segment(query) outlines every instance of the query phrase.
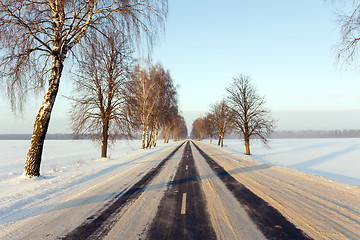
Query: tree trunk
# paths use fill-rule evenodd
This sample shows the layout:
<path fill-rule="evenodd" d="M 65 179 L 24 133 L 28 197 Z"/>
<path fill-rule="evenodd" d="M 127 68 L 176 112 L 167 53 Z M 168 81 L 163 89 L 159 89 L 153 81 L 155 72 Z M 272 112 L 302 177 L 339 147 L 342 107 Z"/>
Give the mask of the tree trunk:
<path fill-rule="evenodd" d="M 221 143 L 221 135 L 219 135 L 218 144 L 219 147 Z"/>
<path fill-rule="evenodd" d="M 148 134 L 147 148 L 151 148 L 152 147 L 153 139 L 153 128 L 154 130 L 153 126 L 152 125 L 151 130 L 149 126 L 150 131 L 149 129 Z"/>
<path fill-rule="evenodd" d="M 148 124 L 145 128 L 145 147 L 143 148 L 148 148 L 149 146 L 149 127 Z"/>
<path fill-rule="evenodd" d="M 247 120 L 245 118 L 244 127 L 244 138 L 246 151 L 246 155 L 250 155 L 250 140 L 249 129 Z"/>
<path fill-rule="evenodd" d="M 101 158 L 106 158 L 107 156 L 108 140 L 108 120 L 105 120 L 105 122 L 103 124 L 102 140 L 101 149 Z"/>
<path fill-rule="evenodd" d="M 146 130 L 145 132 L 145 127 L 143 124 L 142 137 L 142 149 L 146 148 L 145 147 L 145 134 Z"/>
<path fill-rule="evenodd" d="M 223 147 L 223 140 L 224 136 L 222 134 L 221 139 L 221 147 Z"/>
<path fill-rule="evenodd" d="M 210 145 L 212 142 L 212 135 L 210 138 Z"/>
<path fill-rule="evenodd" d="M 53 57 L 53 61 L 51 75 L 49 81 L 49 85 L 41 106 L 35 120 L 34 127 L 29 150 L 28 151 L 24 169 L 24 175 L 31 177 L 40 175 L 40 167 L 42 158 L 42 154 L 44 142 L 48 128 L 50 120 L 51 114 L 55 101 L 59 88 L 60 81 L 61 75 L 63 68 L 63 60 L 57 57 Z"/>
<path fill-rule="evenodd" d="M 157 142 L 158 128 L 158 123 L 157 125 L 156 123 L 155 128 L 153 139 L 153 147 L 156 147 Z"/>
<path fill-rule="evenodd" d="M 245 141 L 246 155 L 251 155 L 250 150 L 250 142 L 249 137 L 245 137 Z"/>

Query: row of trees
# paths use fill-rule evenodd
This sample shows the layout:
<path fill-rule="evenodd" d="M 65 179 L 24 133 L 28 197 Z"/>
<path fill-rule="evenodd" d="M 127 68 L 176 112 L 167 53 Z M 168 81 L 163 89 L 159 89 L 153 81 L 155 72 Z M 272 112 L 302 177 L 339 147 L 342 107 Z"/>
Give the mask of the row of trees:
<path fill-rule="evenodd" d="M 228 94 L 226 98 L 219 103 L 212 105 L 209 113 L 207 113 L 205 117 L 199 118 L 194 121 L 191 136 L 200 140 L 202 140 L 205 136 L 209 137 L 211 143 L 214 136 L 218 136 L 218 145 L 223 146 L 224 137 L 226 133 L 236 132 L 239 133 L 244 140 L 245 144 L 246 154 L 250 156 L 250 139 L 255 138 L 260 139 L 266 146 L 269 134 L 275 129 L 275 120 L 272 120 L 271 113 L 265 106 L 266 103 L 264 97 L 259 96 L 256 89 L 252 86 L 250 77 L 245 75 L 240 75 L 233 79 L 233 83 L 226 89 Z"/>
<path fill-rule="evenodd" d="M 177 101 L 177 92 L 169 72 L 164 70 L 164 68 L 159 64 L 152 66 L 148 63 L 142 66 L 136 65 L 133 77 L 129 84 L 127 101 L 129 104 L 128 108 L 130 118 L 132 118 L 132 122 L 137 129 L 141 128 L 142 144 L 142 148 L 148 148 L 156 145 L 159 130 L 162 129 L 162 133 L 165 143 L 169 141 L 171 135 L 175 141 L 181 138 L 186 138 L 187 134 L 187 129 L 184 119 L 179 113 Z"/>
<path fill-rule="evenodd" d="M 160 64 L 152 65 L 150 61 L 144 61 L 140 64 L 132 58 L 133 50 L 120 32 L 111 30 L 107 30 L 105 35 L 93 35 L 82 55 L 79 57 L 77 73 L 74 80 L 75 87 L 73 97 L 69 98 L 73 103 L 70 112 L 73 130 L 76 135 L 88 135 L 94 140 L 101 140 L 101 157 L 107 157 L 108 145 L 112 143 L 117 139 L 125 136 L 130 137 L 138 131 L 142 131 L 142 149 L 156 146 L 157 137 L 161 128 L 166 140 L 171 136 L 175 139 L 184 136 L 176 133 L 186 124 L 180 121 L 181 117 L 178 110 L 177 97 L 177 91 L 169 72 L 164 69 Z M 184 131 L 187 136 L 186 127 Z"/>
<path fill-rule="evenodd" d="M 144 46 L 144 39 L 150 49 L 164 25 L 168 9 L 166 0 L 130 0 L 106 1 L 70 0 L 66 1 L 52 0 L 45 1 L 25 0 L 20 1 L 0 0 L 0 81 L 5 83 L 7 91 L 13 110 L 22 109 L 27 95 L 30 91 L 47 88 L 42 103 L 35 120 L 33 133 L 24 168 L 24 175 L 31 177 L 40 175 L 40 167 L 45 137 L 47 132 L 54 104 L 57 96 L 66 59 L 70 61 L 83 55 L 94 37 L 107 36 L 109 27 L 112 31 L 118 31 L 121 39 L 125 38 L 130 45 Z M 117 111 L 122 102 L 115 105 L 99 106 L 107 115 L 112 111 Z M 91 59 L 82 59 L 91 63 Z M 128 120 L 122 119 L 117 120 L 123 122 Z M 88 117 L 94 116 L 91 112 Z M 110 96 L 112 91 L 108 90 Z M 93 124 L 87 127 L 92 128 Z"/>

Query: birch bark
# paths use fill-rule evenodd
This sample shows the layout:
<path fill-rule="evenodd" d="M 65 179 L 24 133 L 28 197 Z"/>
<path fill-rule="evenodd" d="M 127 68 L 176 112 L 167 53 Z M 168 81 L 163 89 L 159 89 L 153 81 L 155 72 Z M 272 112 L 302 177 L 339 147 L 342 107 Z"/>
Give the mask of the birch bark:
<path fill-rule="evenodd" d="M 30 146 L 28 151 L 24 169 L 24 175 L 32 177 L 33 176 L 40 176 L 40 166 L 42 158 L 42 154 L 44 143 L 50 120 L 51 114 L 55 101 L 59 88 L 60 81 L 61 75 L 63 68 L 63 59 L 58 56 L 53 56 L 53 62 L 52 67 L 51 76 L 49 80 L 49 86 L 45 95 L 41 106 L 36 117 L 32 136 Z"/>

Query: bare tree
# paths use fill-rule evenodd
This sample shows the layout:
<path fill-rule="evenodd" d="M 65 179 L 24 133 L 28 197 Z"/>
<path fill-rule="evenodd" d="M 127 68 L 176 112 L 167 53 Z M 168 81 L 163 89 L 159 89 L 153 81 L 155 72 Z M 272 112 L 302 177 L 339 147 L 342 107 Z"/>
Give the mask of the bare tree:
<path fill-rule="evenodd" d="M 89 134 L 93 140 L 101 140 L 101 157 L 107 157 L 108 142 L 109 138 L 114 141 L 119 137 L 123 135 L 129 135 L 131 132 L 131 124 L 127 113 L 126 96 L 126 85 L 130 77 L 131 66 L 133 61 L 131 57 L 132 51 L 129 45 L 123 35 L 113 27 L 105 31 L 106 35 L 94 36 L 91 38 L 91 42 L 79 59 L 78 73 L 75 77 L 74 83 L 75 87 L 74 91 L 75 97 L 70 98 L 72 101 L 72 108 L 70 112 L 73 130 L 76 135 L 83 134 Z"/>
<path fill-rule="evenodd" d="M 206 118 L 204 117 L 200 118 L 195 119 L 192 125 L 192 133 L 191 135 L 197 139 L 201 141 L 202 141 L 206 133 Z"/>
<path fill-rule="evenodd" d="M 233 83 L 227 88 L 229 105 L 232 112 L 235 130 L 243 136 L 245 142 L 246 154 L 250 156 L 250 139 L 253 137 L 259 138 L 264 144 L 267 144 L 267 137 L 275 129 L 275 121 L 271 117 L 271 112 L 264 107 L 266 103 L 264 97 L 260 97 L 255 89 L 250 82 L 250 77 L 243 75 L 239 75 L 239 77 L 234 78 Z"/>
<path fill-rule="evenodd" d="M 188 131 L 186 125 L 185 121 L 183 117 L 184 116 L 178 115 L 173 119 L 172 136 L 174 141 L 179 141 L 186 138 L 187 136 Z"/>
<path fill-rule="evenodd" d="M 223 147 L 223 142 L 225 133 L 230 133 L 233 128 L 233 117 L 232 112 L 224 99 L 221 102 L 213 105 L 210 113 L 212 114 L 214 118 L 214 122 L 219 136 L 218 145 L 222 147 Z"/>
<path fill-rule="evenodd" d="M 51 114 L 58 91 L 65 60 L 70 52 L 75 53 L 74 47 L 78 44 L 90 27 L 94 27 L 111 22 L 115 23 L 130 40 L 138 42 L 144 36 L 148 38 L 149 47 L 155 38 L 159 26 L 161 27 L 167 12 L 167 1 L 157 0 L 121 0 L 117 1 L 71 0 L 67 1 L 53 0 L 44 1 L 26 0 L 19 1 L 5 0 L 0 0 L 0 77 L 7 81 L 7 92 L 14 110 L 17 106 L 22 109 L 22 104 L 29 89 L 41 88 L 48 85 L 42 104 L 35 120 L 33 133 L 23 173 L 28 176 L 39 176 L 43 145 L 49 124 Z"/>
<path fill-rule="evenodd" d="M 169 72 L 164 69 L 159 63 L 152 68 L 150 75 L 153 82 L 154 80 L 157 84 L 156 93 L 156 98 L 154 98 L 155 104 L 154 110 L 152 113 L 152 121 L 151 127 L 150 142 L 147 146 L 156 146 L 158 132 L 160 127 L 164 127 L 165 123 L 172 120 L 171 113 L 172 109 L 177 109 L 177 91 Z"/>
<path fill-rule="evenodd" d="M 164 139 L 164 143 L 168 143 L 172 134 L 174 128 L 176 128 L 177 121 L 175 120 L 177 119 L 179 114 L 177 105 L 176 105 L 172 107 L 171 107 L 167 110 L 163 116 L 164 120 L 165 120 L 162 126 L 162 136 Z"/>
<path fill-rule="evenodd" d="M 142 149 L 148 148 L 149 140 L 149 131 L 151 123 L 151 116 L 155 107 L 156 102 L 157 86 L 155 81 L 151 81 L 150 77 L 150 73 L 151 69 L 150 63 L 146 62 L 142 68 L 139 64 L 135 69 L 131 83 L 129 86 L 129 96 L 128 101 L 130 106 L 131 116 L 134 122 L 136 122 L 138 128 L 142 127 Z"/>
<path fill-rule="evenodd" d="M 210 113 L 208 113 L 205 118 L 205 121 L 206 133 L 210 138 L 210 143 L 212 143 L 212 140 L 213 138 L 216 134 L 216 125 L 215 118 L 214 114 Z"/>
<path fill-rule="evenodd" d="M 357 1 L 353 1 L 354 10 L 349 14 L 338 14 L 338 22 L 340 26 L 341 30 L 341 38 L 342 36 L 341 42 L 339 46 L 338 58 L 343 59 L 347 62 L 351 62 L 357 57 L 358 53 L 358 46 L 360 39 L 360 5 Z"/>
<path fill-rule="evenodd" d="M 135 70 L 131 84 L 129 84 L 129 103 L 131 107 L 131 115 L 134 120 L 133 121 L 137 123 L 137 127 L 142 129 L 142 148 L 148 148 L 156 145 L 157 137 L 159 128 L 163 126 L 168 122 L 171 127 L 169 130 L 173 130 L 172 123 L 173 125 L 173 119 L 177 117 L 178 111 L 177 112 L 176 89 L 170 75 L 160 64 L 153 66 L 150 62 L 145 62 L 142 66 L 138 65 Z"/>

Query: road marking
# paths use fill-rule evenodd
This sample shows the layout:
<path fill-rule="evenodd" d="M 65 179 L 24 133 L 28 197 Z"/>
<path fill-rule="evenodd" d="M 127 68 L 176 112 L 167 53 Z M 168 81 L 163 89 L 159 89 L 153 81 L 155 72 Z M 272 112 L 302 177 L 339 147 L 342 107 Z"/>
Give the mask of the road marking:
<path fill-rule="evenodd" d="M 188 170 L 188 165 L 186 165 L 186 170 Z"/>
<path fill-rule="evenodd" d="M 181 213 L 182 215 L 186 214 L 186 193 L 183 193 L 182 202 L 181 209 Z"/>

